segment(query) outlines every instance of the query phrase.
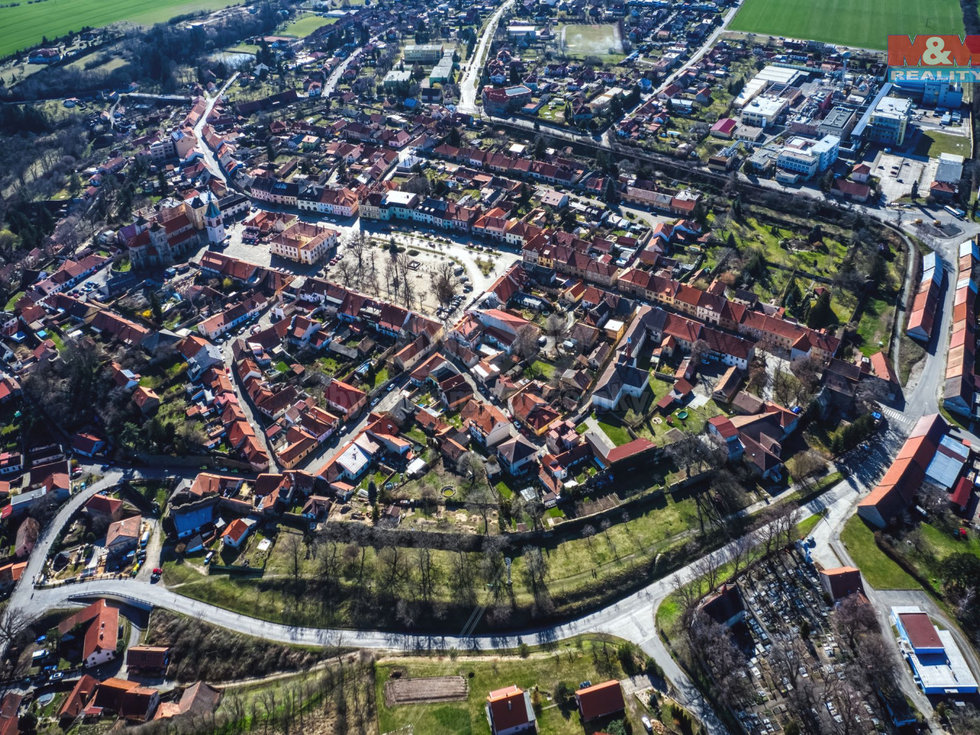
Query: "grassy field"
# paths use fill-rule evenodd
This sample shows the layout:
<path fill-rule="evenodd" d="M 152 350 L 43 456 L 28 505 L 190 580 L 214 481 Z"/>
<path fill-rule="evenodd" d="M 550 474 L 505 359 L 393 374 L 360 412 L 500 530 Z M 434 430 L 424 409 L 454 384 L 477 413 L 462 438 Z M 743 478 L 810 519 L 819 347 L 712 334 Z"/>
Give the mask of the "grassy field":
<path fill-rule="evenodd" d="M 604 57 L 610 55 L 621 55 L 623 49 L 618 30 L 614 24 L 591 25 L 570 24 L 563 27 L 563 44 L 565 52 L 571 56 L 595 56 Z"/>
<path fill-rule="evenodd" d="M 487 694 L 492 690 L 516 684 L 532 694 L 540 703 L 537 732 L 559 735 L 578 735 L 584 730 L 574 706 L 561 708 L 553 703 L 553 693 L 558 682 L 566 682 L 574 691 L 582 681 L 598 682 L 625 676 L 617 655 L 618 641 L 595 636 L 567 641 L 554 649 L 532 652 L 527 658 L 492 656 L 461 656 L 455 660 L 449 657 L 401 657 L 382 660 L 376 664 L 376 697 L 380 732 L 406 731 L 420 733 L 484 733 L 489 730 L 484 709 Z M 467 700 L 432 704 L 410 704 L 388 707 L 385 700 L 385 683 L 391 679 L 393 671 L 401 678 L 459 675 L 468 681 Z M 629 708 L 638 719 L 636 699 L 630 699 Z M 637 720 L 631 731 L 641 732 L 642 728 Z"/>
<path fill-rule="evenodd" d="M 323 26 L 332 24 L 336 22 L 337 18 L 320 16 L 310 13 L 303 14 L 281 27 L 278 32 L 280 35 L 304 38 Z"/>
<path fill-rule="evenodd" d="M 561 612 L 569 604 L 599 603 L 609 594 L 613 581 L 656 576 L 659 556 L 673 552 L 688 539 L 683 533 L 698 526 L 695 501 L 689 497 L 679 501 L 664 497 L 659 506 L 602 530 L 597 524 L 594 537 L 572 538 L 544 549 L 548 570 L 546 577 L 547 590 Z M 255 551 L 261 536 L 257 533 L 235 563 L 248 559 L 252 567 L 264 567 L 266 578 L 239 578 L 222 575 L 205 576 L 199 553 L 182 564 L 168 560 L 164 565 L 164 581 L 183 595 L 264 619 L 285 621 L 296 624 L 332 624 L 358 626 L 349 599 L 357 585 L 379 582 L 385 562 L 373 547 L 364 547 L 364 579 L 360 578 L 360 564 L 345 563 L 341 584 L 344 590 L 333 603 L 330 620 L 325 620 L 312 585 L 299 597 L 291 590 L 292 560 L 287 537 L 297 532 L 282 529 L 269 552 Z M 437 578 L 433 598 L 444 602 L 460 598 L 453 581 L 453 552 L 436 550 L 431 554 Z M 515 556 L 512 567 L 513 587 L 507 591 L 510 599 L 518 605 L 531 605 L 535 598 L 525 582 L 526 563 L 523 555 Z M 300 562 L 301 580 L 317 577 L 317 561 L 306 557 L 304 547 Z M 400 590 L 415 589 L 414 560 L 405 571 Z M 403 564 L 414 558 L 412 550 L 402 549 Z M 468 554 L 474 569 L 480 562 L 480 554 Z"/>
<path fill-rule="evenodd" d="M 965 136 L 951 135 L 934 131 L 921 131 L 915 150 L 915 155 L 925 155 L 936 158 L 942 153 L 948 153 L 960 155 L 970 159 L 972 153 L 970 137 Z"/>
<path fill-rule="evenodd" d="M 882 2 L 878 0 L 747 0 L 731 23 L 730 29 L 800 39 L 810 39 L 870 49 L 886 49 L 887 34 L 963 33 L 964 29 L 960 4 L 954 0 L 902 0 L 898 2 Z"/>
<path fill-rule="evenodd" d="M 45 0 L 32 4 L 21 2 L 17 7 L 5 7 L 0 10 L 0 28 L 4 29 L 0 37 L 0 58 L 41 42 L 43 37 L 55 38 L 86 26 L 99 27 L 122 21 L 145 25 L 164 22 L 177 15 L 207 10 L 214 10 L 238 3 L 233 0 L 199 0 L 195 2 L 184 0 L 131 0 L 127 3 L 116 0 Z"/>
<path fill-rule="evenodd" d="M 884 554 L 875 544 L 873 531 L 860 517 L 856 515 L 848 520 L 841 534 L 841 538 L 851 557 L 871 586 L 878 589 L 919 589 L 920 585 L 898 565 Z"/>

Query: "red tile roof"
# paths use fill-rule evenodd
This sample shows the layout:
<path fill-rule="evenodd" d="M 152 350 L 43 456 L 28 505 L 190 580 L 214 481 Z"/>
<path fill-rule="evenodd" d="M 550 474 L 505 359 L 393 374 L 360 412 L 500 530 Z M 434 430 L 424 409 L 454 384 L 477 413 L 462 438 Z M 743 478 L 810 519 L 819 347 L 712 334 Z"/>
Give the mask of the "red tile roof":
<path fill-rule="evenodd" d="M 586 722 L 620 712 L 625 709 L 625 702 L 619 680 L 610 680 L 605 682 L 577 690 L 575 694 L 582 718 Z"/>

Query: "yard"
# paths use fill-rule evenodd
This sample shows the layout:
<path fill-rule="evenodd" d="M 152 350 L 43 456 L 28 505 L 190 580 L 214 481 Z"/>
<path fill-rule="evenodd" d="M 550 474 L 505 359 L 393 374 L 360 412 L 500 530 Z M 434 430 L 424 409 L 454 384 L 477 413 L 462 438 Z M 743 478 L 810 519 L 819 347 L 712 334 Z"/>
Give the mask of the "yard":
<path fill-rule="evenodd" d="M 971 138 L 967 136 L 952 135 L 931 130 L 921 130 L 916 143 L 914 155 L 927 156 L 931 158 L 937 158 L 942 153 L 948 153 L 955 154 L 970 158 L 972 154 Z"/>
<path fill-rule="evenodd" d="M 980 558 L 980 539 L 975 532 L 969 531 L 967 538 L 955 538 L 951 532 L 926 522 L 922 522 L 894 546 L 909 563 L 913 565 L 920 576 L 931 581 L 935 589 L 941 589 L 945 566 L 944 561 L 953 554 L 968 553 Z"/>
<path fill-rule="evenodd" d="M 919 589 L 920 585 L 899 566 L 882 552 L 875 543 L 873 530 L 856 514 L 847 521 L 841 534 L 841 538 L 849 554 L 870 585 L 877 589 Z"/>
<path fill-rule="evenodd" d="M 44 2 L 9 4 L 0 9 L 0 26 L 4 29 L 0 43 L 0 57 L 10 55 L 20 50 L 40 43 L 44 37 L 51 39 L 85 27 L 99 27 L 122 21 L 145 25 L 164 22 L 177 15 L 217 9 L 236 4 L 233 0 L 198 0 L 192 3 L 185 0 L 132 0 L 126 3 L 120 3 L 115 0 L 44 0 Z"/>
<path fill-rule="evenodd" d="M 933 33 L 962 35 L 964 31 L 963 18 L 959 3 L 954 0 L 897 0 L 893 2 L 882 2 L 878 0 L 746 0 L 729 27 L 735 30 L 799 39 L 810 39 L 862 48 L 882 50 L 886 48 L 888 34 L 912 34 Z"/>
<path fill-rule="evenodd" d="M 584 680 L 595 683 L 626 676 L 618 655 L 620 640 L 597 636 L 587 636 L 563 642 L 558 646 L 528 652 L 527 658 L 494 656 L 397 657 L 380 660 L 376 665 L 376 696 L 380 732 L 409 731 L 424 733 L 484 734 L 488 729 L 484 708 L 489 691 L 516 684 L 530 693 L 537 712 L 538 733 L 580 735 L 584 730 L 573 704 L 559 707 L 554 701 L 554 693 L 559 682 L 564 682 L 573 692 Z M 462 676 L 468 687 L 466 701 L 386 706 L 385 684 L 394 677 L 403 678 Z M 627 705 L 634 721 L 632 732 L 641 732 L 639 704 L 632 697 Z"/>
<path fill-rule="evenodd" d="M 857 333 L 860 340 L 859 348 L 866 357 L 884 349 L 887 353 L 888 346 L 891 336 L 891 329 L 894 316 L 894 306 L 886 301 L 879 298 L 868 298 L 866 302 L 857 326 Z"/>

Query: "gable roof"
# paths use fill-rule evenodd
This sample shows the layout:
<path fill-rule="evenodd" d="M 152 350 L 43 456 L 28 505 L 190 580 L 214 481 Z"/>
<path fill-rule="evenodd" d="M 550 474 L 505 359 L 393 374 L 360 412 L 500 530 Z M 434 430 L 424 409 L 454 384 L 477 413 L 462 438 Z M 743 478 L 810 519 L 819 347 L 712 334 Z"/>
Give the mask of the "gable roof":
<path fill-rule="evenodd" d="M 577 690 L 575 694 L 583 720 L 588 721 L 616 713 L 625 709 L 625 702 L 619 680 L 610 680 L 602 683 L 593 685 Z"/>
<path fill-rule="evenodd" d="M 490 713 L 492 728 L 495 733 L 522 726 L 534 721 L 534 715 L 527 704 L 524 690 L 515 685 L 491 691 L 487 698 L 487 707 Z"/>

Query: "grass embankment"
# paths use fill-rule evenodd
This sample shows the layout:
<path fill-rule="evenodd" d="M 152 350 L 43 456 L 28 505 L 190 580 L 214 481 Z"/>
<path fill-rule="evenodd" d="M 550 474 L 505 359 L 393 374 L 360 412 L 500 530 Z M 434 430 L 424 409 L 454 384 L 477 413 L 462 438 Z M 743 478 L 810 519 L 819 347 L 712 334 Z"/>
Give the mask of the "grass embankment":
<path fill-rule="evenodd" d="M 874 532 L 859 516 L 855 515 L 847 521 L 841 534 L 841 539 L 852 559 L 870 585 L 876 589 L 919 589 L 921 585 L 879 549 L 875 542 Z"/>

